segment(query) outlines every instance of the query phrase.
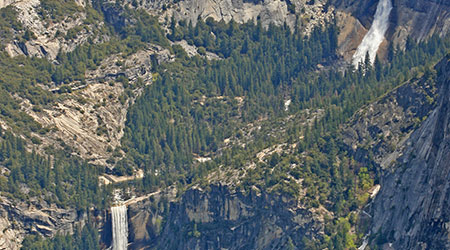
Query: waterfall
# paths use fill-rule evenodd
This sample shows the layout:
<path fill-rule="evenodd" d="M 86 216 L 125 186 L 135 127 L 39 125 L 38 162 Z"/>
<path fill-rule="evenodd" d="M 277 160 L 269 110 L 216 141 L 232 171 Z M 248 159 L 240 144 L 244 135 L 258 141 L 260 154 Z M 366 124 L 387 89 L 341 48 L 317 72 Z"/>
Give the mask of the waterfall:
<path fill-rule="evenodd" d="M 375 59 L 377 51 L 380 45 L 384 39 L 384 36 L 388 28 L 389 24 L 389 15 L 392 9 L 392 4 L 391 0 L 379 0 L 379 1 L 372 25 L 370 29 L 363 39 L 357 50 L 353 56 L 353 64 L 357 69 L 360 62 L 364 62 L 367 52 L 368 52 L 371 63 L 373 63 Z"/>
<path fill-rule="evenodd" d="M 128 239 L 128 229 L 127 212 L 127 208 L 124 204 L 120 206 L 115 206 L 111 207 L 112 219 L 112 228 L 113 242 L 112 244 L 113 250 L 125 250 L 127 249 Z"/>

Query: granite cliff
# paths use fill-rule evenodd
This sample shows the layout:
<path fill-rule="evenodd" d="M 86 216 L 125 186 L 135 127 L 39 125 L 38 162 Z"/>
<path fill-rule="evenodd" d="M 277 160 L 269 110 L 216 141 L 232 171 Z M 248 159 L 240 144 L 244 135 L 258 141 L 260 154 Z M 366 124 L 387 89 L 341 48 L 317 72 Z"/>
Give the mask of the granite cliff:
<path fill-rule="evenodd" d="M 190 189 L 179 198 L 164 206 L 161 197 L 129 206 L 130 224 L 130 235 L 131 249 L 285 249 L 290 245 L 302 246 L 304 238 L 312 239 L 323 234 L 323 228 L 324 216 L 328 216 L 326 210 L 302 207 L 301 202 L 296 202 L 288 197 L 278 196 L 253 191 L 247 194 L 229 190 L 227 186 L 211 185 L 205 190 L 198 187 Z M 165 198 L 167 202 L 171 199 Z"/>
<path fill-rule="evenodd" d="M 377 102 L 369 105 L 355 115 L 355 119 L 344 129 L 344 139 L 357 161 L 369 163 L 373 163 L 378 167 L 380 189 L 379 193 L 366 209 L 369 213 L 369 233 L 372 245 L 386 246 L 395 249 L 447 249 L 449 245 L 449 183 L 450 178 L 448 161 L 450 152 L 448 147 L 449 109 L 449 76 L 450 63 L 448 55 L 435 68 L 424 75 L 401 86 Z"/>
<path fill-rule="evenodd" d="M 450 150 L 449 146 L 450 132 L 450 59 L 448 55 L 437 67 L 437 86 L 438 90 L 437 105 L 431 112 L 426 120 L 414 131 L 406 142 L 406 147 L 402 150 L 402 154 L 391 167 L 383 171 L 380 181 L 381 186 L 380 193 L 374 201 L 372 209 L 373 213 L 373 220 L 371 230 L 376 239 L 376 244 L 384 244 L 389 245 L 396 249 L 448 249 L 450 245 L 450 208 L 449 204 L 450 198 Z"/>

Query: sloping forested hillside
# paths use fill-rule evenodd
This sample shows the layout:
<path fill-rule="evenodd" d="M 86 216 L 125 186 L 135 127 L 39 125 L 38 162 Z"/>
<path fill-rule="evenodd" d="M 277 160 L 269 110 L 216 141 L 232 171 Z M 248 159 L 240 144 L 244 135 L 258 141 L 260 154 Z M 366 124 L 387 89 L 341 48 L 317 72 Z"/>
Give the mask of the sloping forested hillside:
<path fill-rule="evenodd" d="M 19 4 L 0 9 L 0 183 L 1 212 L 8 215 L 4 233 L 16 230 L 23 249 L 105 249 L 110 245 L 111 224 L 108 210 L 120 192 L 127 199 L 157 193 L 131 209 L 130 216 L 145 213 L 145 226 L 136 225 L 136 218 L 132 218 L 130 248 L 154 246 L 160 249 L 215 248 L 238 228 L 257 217 L 222 225 L 213 219 L 197 219 L 194 214 L 203 207 L 193 208 L 186 221 L 179 218 L 184 206 L 196 206 L 195 202 L 224 197 L 238 197 L 246 204 L 256 200 L 261 207 L 250 211 L 282 219 L 287 210 L 299 217 L 288 219 L 288 226 L 272 238 L 253 234 L 248 240 L 248 248 L 284 249 L 355 249 L 368 231 L 367 222 L 359 216 L 371 199 L 370 194 L 380 182 L 382 171 L 371 149 L 374 138 L 364 138 L 363 155 L 355 154 L 344 138 L 349 123 L 368 110 L 366 105 L 380 100 L 392 91 L 411 82 L 426 83 L 431 88 L 438 77 L 434 65 L 449 53 L 450 41 L 448 36 L 433 35 L 420 41 L 408 37 L 404 45 L 388 43 L 373 63 L 368 58 L 356 69 L 339 54 L 341 28 L 336 19 L 319 24 L 307 34 L 297 26 L 271 24 L 264 26 L 260 18 L 241 23 L 199 18 L 196 23 L 157 15 L 140 7 L 141 1 L 54 1 L 46 0 L 33 3 L 29 13 Z M 79 124 L 96 125 L 95 134 L 103 153 L 84 152 L 77 134 L 64 126 Z M 121 135 L 116 147 L 110 145 L 113 126 L 108 123 L 107 106 L 126 117 L 115 133 Z M 24 13 L 35 15 L 48 31 L 38 33 L 37 25 L 23 21 Z M 423 92 L 431 108 L 437 105 L 437 90 L 428 88 Z M 407 135 L 428 117 L 416 117 L 415 125 L 401 130 Z M 289 15 L 305 13 L 288 0 Z M 314 219 L 311 229 L 303 229 L 305 216 Z M 59 45 L 57 54 L 52 58 L 52 48 L 41 41 Z M 114 90 L 100 97 L 99 85 Z M 309 0 L 305 5 L 308 11 L 318 3 Z M 137 59 L 145 60 L 149 65 L 132 65 Z M 164 4 L 163 10 L 172 8 L 175 3 Z M 258 1 L 245 1 L 245 4 L 265 4 Z M 37 217 L 31 212 L 36 210 L 44 213 Z M 69 117 L 65 124 L 57 117 Z M 216 234 L 219 243 L 210 243 Z M 272 204 L 280 199 L 281 208 Z M 141 226 L 143 235 L 136 233 Z M 55 123 L 44 123 L 55 118 Z"/>

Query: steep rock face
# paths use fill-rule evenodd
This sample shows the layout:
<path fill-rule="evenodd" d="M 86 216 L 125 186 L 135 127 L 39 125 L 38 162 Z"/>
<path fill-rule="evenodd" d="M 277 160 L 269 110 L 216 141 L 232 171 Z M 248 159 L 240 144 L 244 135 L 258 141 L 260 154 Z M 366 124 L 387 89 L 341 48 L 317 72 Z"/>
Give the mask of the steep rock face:
<path fill-rule="evenodd" d="M 439 100 L 439 104 L 424 123 L 411 136 L 407 143 L 408 147 L 403 150 L 403 156 L 399 158 L 394 168 L 385 172 L 381 179 L 381 190 L 373 205 L 373 218 L 372 233 L 377 235 L 377 243 L 391 243 L 395 249 L 450 249 L 450 243 L 450 145 L 450 57 L 447 57 L 438 67 Z"/>
<path fill-rule="evenodd" d="M 295 15 L 288 12 L 286 2 L 282 1 L 271 1 L 263 2 L 260 4 L 245 3 L 242 1 L 202 1 L 190 0 L 180 2 L 180 11 L 175 12 L 176 17 L 180 19 L 184 19 L 183 16 L 187 16 L 190 21 L 195 23 L 198 16 L 205 18 L 211 17 L 218 21 L 223 20 L 227 22 L 233 19 L 238 22 L 241 23 L 251 20 L 255 20 L 259 15 L 266 26 L 270 22 L 280 25 L 286 21 L 291 27 L 295 21 Z"/>
<path fill-rule="evenodd" d="M 390 39 L 402 45 L 408 34 L 409 35 L 418 40 L 423 40 L 434 33 L 444 37 L 450 30 L 450 2 L 446 1 L 422 0 L 418 1 L 398 0 L 393 0 L 393 4 L 394 8 L 391 14 L 391 22 L 394 26 L 389 35 Z"/>
<path fill-rule="evenodd" d="M 363 39 L 365 34 L 368 30 L 363 26 L 359 20 L 350 13 L 347 13 L 343 11 L 338 11 L 336 15 L 337 23 L 340 28 L 340 31 L 338 37 L 338 53 L 343 56 L 346 61 L 352 61 L 352 55 L 355 53 L 358 46 Z"/>
<path fill-rule="evenodd" d="M 373 20 L 373 17 L 375 13 L 378 1 L 376 0 L 331 0 L 332 4 L 337 7 L 338 10 L 344 11 L 350 13 L 361 22 L 362 25 L 369 29 L 371 24 Z"/>
<path fill-rule="evenodd" d="M 322 0 L 316 0 L 314 3 L 306 0 L 298 0 L 282 1 L 284 0 L 266 1 L 232 0 L 222 0 L 218 1 L 212 0 L 186 0 L 182 1 L 166 0 L 159 0 L 153 1 L 145 0 L 140 3 L 139 6 L 160 17 L 160 21 L 164 23 L 171 17 L 174 16 L 176 20 L 187 20 L 194 24 L 197 22 L 198 18 L 206 19 L 210 17 L 217 21 L 221 20 L 228 22 L 232 19 L 239 23 L 260 20 L 263 26 L 266 27 L 271 23 L 282 26 L 285 22 L 289 27 L 293 28 L 297 26 L 307 34 L 316 26 L 325 24 L 326 21 L 330 21 L 333 16 L 332 8 L 323 9 L 326 1 Z"/>
<path fill-rule="evenodd" d="M 319 215 L 320 211 L 312 211 L 303 207 L 299 204 L 283 197 L 276 197 L 263 193 L 258 195 L 253 191 L 246 195 L 239 192 L 230 192 L 226 186 L 212 186 L 209 190 L 205 191 L 198 188 L 189 189 L 177 202 L 172 202 L 166 216 L 165 224 L 161 226 L 156 221 L 161 221 L 161 217 L 155 208 L 155 200 L 129 206 L 130 222 L 130 235 L 131 249 L 139 249 L 143 248 L 156 249 L 285 249 L 289 241 L 293 241 L 294 245 L 301 246 L 303 237 L 311 238 L 323 233 L 323 218 Z"/>

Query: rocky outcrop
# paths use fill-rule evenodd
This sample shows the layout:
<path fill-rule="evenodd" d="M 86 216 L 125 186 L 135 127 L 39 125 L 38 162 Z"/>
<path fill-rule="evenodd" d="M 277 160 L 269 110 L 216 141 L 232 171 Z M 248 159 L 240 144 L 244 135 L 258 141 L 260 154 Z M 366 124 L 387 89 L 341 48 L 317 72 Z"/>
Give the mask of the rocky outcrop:
<path fill-rule="evenodd" d="M 72 93 L 66 95 L 66 99 L 49 107 L 37 108 L 30 104 L 26 99 L 22 104 L 22 109 L 44 127 L 52 128 L 47 135 L 43 136 L 35 135 L 41 138 L 42 144 L 37 146 L 43 149 L 47 146 L 65 149 L 93 163 L 101 165 L 107 165 L 106 161 L 112 155 L 112 150 L 120 145 L 120 141 L 123 131 L 128 105 L 128 97 L 124 96 L 125 89 L 118 83 L 111 84 L 105 83 L 95 83 L 88 85 L 81 89 L 72 91 Z"/>
<path fill-rule="evenodd" d="M 52 106 L 46 107 L 35 107 L 27 100 L 22 100 L 22 109 L 44 127 L 53 128 L 44 136 L 37 133 L 34 135 L 42 140 L 42 144 L 37 146 L 43 151 L 45 147 L 50 146 L 65 148 L 69 147 L 72 153 L 99 165 L 112 165 L 113 149 L 120 147 L 128 108 L 142 91 L 144 86 L 152 83 L 153 79 L 152 66 L 152 56 L 155 63 L 171 61 L 173 57 L 169 51 L 158 46 L 154 46 L 145 50 L 141 50 L 124 59 L 118 55 L 114 55 L 104 60 L 98 69 L 86 72 L 86 84 L 74 83 L 70 86 L 60 86 L 50 90 L 54 92 L 61 92 L 64 88 L 71 93 L 65 93 L 65 98 Z M 124 154 L 116 152 L 116 161 Z M 118 78 L 126 79 L 126 83 L 117 82 Z"/>
<path fill-rule="evenodd" d="M 367 163 L 369 162 L 374 163 L 384 169 L 390 167 L 402 154 L 404 147 L 408 145 L 408 139 L 412 133 L 430 113 L 436 104 L 435 100 L 437 93 L 436 83 L 430 74 L 419 79 L 414 79 L 404 84 L 380 99 L 379 101 L 369 104 L 355 114 L 353 119 L 347 124 L 343 131 L 343 139 L 353 153 L 356 160 Z"/>
<path fill-rule="evenodd" d="M 130 236 L 129 241 L 133 242 L 129 249 L 286 249 L 290 241 L 293 245 L 302 246 L 303 237 L 310 239 L 320 236 L 323 232 L 323 216 L 325 212 L 320 209 L 309 209 L 302 207 L 300 203 L 286 197 L 270 195 L 266 193 L 257 193 L 252 191 L 246 194 L 229 190 L 226 186 L 212 185 L 205 190 L 198 188 L 191 188 L 182 195 L 177 202 L 171 202 L 170 207 L 157 199 L 151 199 L 141 203 L 134 204 L 129 207 L 130 227 Z"/>
<path fill-rule="evenodd" d="M 409 145 L 402 150 L 403 155 L 399 158 L 391 169 L 384 171 L 381 180 L 381 189 L 373 204 L 373 214 L 372 233 L 375 239 L 372 244 L 387 244 L 396 249 L 450 249 L 450 243 L 450 145 L 450 55 L 437 66 L 439 95 L 438 105 L 420 127 L 411 136 L 405 144 Z"/>
<path fill-rule="evenodd" d="M 325 0 L 310 1 L 306 0 L 293 0 L 285 1 L 281 0 L 269 1 L 224 0 L 217 1 L 213 0 L 187 0 L 183 1 L 165 0 L 150 1 L 146 0 L 139 3 L 139 7 L 143 8 L 160 17 L 160 21 L 165 24 L 169 17 L 174 16 L 176 20 L 186 20 L 195 24 L 199 18 L 205 19 L 212 18 L 217 21 L 221 20 L 228 22 L 232 19 L 239 23 L 260 20 L 263 26 L 266 27 L 271 23 L 282 26 L 285 22 L 290 28 L 298 27 L 307 34 L 315 27 L 331 20 L 333 16 L 332 8 L 328 8 L 324 11 Z M 132 1 L 128 1 L 131 5 Z"/>
<path fill-rule="evenodd" d="M 60 51 L 65 52 L 73 51 L 76 47 L 85 43 L 90 37 L 95 43 L 107 38 L 101 37 L 93 37 L 94 30 L 99 28 L 104 24 L 100 23 L 85 25 L 86 13 L 83 11 L 84 1 L 75 1 L 80 7 L 78 12 L 67 16 L 61 21 L 46 20 L 44 16 L 39 13 L 40 9 L 40 0 L 27 0 L 25 1 L 5 1 L 14 6 L 18 13 L 17 17 L 19 22 L 23 24 L 24 30 L 17 31 L 18 36 L 15 37 L 12 42 L 5 45 L 6 52 L 11 56 L 15 56 L 22 55 L 39 57 L 54 60 Z M 25 32 L 25 29 L 30 31 L 35 35 L 25 42 L 20 36 Z M 64 37 L 69 31 L 74 32 L 76 29 L 76 34 L 71 35 L 71 37 Z"/>
<path fill-rule="evenodd" d="M 449 189 L 450 177 L 450 130 L 450 74 L 450 56 L 446 57 L 432 70 L 425 72 L 423 76 L 405 83 L 376 102 L 369 105 L 356 113 L 352 121 L 343 130 L 343 140 L 356 160 L 366 165 L 374 165 L 378 173 L 378 178 L 381 188 L 374 201 L 368 204 L 367 210 L 372 214 L 370 230 L 371 245 L 384 245 L 390 249 L 449 249 L 450 245 L 449 237 L 450 233 L 450 211 L 449 207 L 450 193 Z"/>
<path fill-rule="evenodd" d="M 195 23 L 198 17 L 205 19 L 211 17 L 217 21 L 223 20 L 228 22 L 232 19 L 239 23 L 243 23 L 251 20 L 255 20 L 259 15 L 265 26 L 270 22 L 281 25 L 285 22 L 292 26 L 295 22 L 295 15 L 288 12 L 286 1 L 267 1 L 260 4 L 245 3 L 244 1 L 206 1 L 190 0 L 188 1 L 181 1 L 179 5 L 180 10 L 173 13 L 177 19 L 187 19 L 192 22 Z"/>
<path fill-rule="evenodd" d="M 173 44 L 181 46 L 186 52 L 189 57 L 192 57 L 197 55 L 201 56 L 198 51 L 199 48 L 194 45 L 189 45 L 186 40 L 182 40 L 174 43 Z M 207 51 L 206 52 L 204 56 L 209 60 L 220 60 L 221 58 L 221 57 L 214 53 Z"/>
<path fill-rule="evenodd" d="M 102 64 L 97 69 L 86 72 L 86 81 L 89 83 L 94 83 L 100 81 L 104 82 L 107 81 L 114 81 L 117 77 L 122 76 L 126 77 L 131 84 L 137 83 L 138 79 L 148 85 L 153 79 L 152 71 L 154 66 L 153 64 L 159 64 L 165 62 L 169 62 L 174 60 L 175 56 L 170 53 L 169 50 L 162 48 L 161 46 L 149 44 L 146 49 L 140 50 L 124 59 L 121 55 L 114 55 L 102 61 Z"/>
<path fill-rule="evenodd" d="M 14 200 L 2 196 L 0 206 L 0 229 L 2 233 L 0 235 L 0 249 L 16 250 L 20 249 L 21 243 L 25 236 L 31 234 L 36 234 L 50 237 L 58 233 L 69 234 L 73 234 L 76 228 L 84 225 L 87 220 L 87 213 L 78 213 L 72 209 L 66 209 L 60 208 L 53 204 L 51 205 L 43 201 L 33 200 L 29 202 L 25 202 Z"/>
<path fill-rule="evenodd" d="M 0 0 L 0 9 L 5 7 L 17 1 L 18 0 Z"/>

